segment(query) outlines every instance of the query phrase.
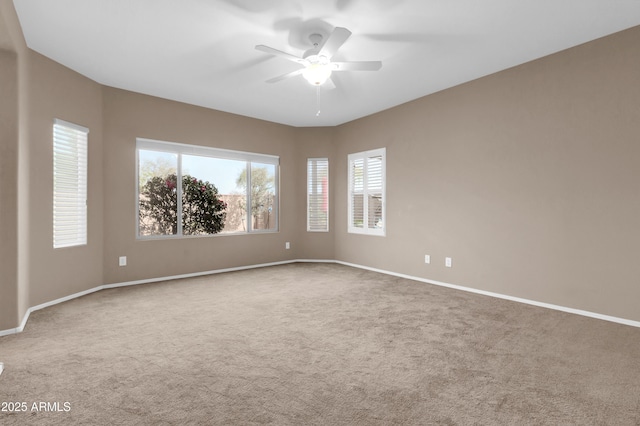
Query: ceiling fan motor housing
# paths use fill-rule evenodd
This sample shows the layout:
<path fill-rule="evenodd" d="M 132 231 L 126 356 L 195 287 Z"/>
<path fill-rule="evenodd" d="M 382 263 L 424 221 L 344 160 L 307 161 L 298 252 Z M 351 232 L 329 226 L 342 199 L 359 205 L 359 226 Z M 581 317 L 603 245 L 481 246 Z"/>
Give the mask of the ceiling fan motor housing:
<path fill-rule="evenodd" d="M 307 37 L 313 46 L 309 49 L 300 57 L 262 45 L 257 45 L 255 49 L 277 56 L 279 56 L 303 66 L 303 68 L 266 81 L 271 83 L 301 74 L 311 84 L 317 86 L 323 85 L 331 77 L 332 71 L 347 71 L 351 70 L 374 71 L 378 70 L 382 65 L 380 61 L 338 62 L 331 62 L 331 59 L 336 52 L 346 41 L 352 33 L 348 29 L 340 27 L 335 27 L 327 39 L 320 32 L 314 31 Z"/>
<path fill-rule="evenodd" d="M 312 42 L 313 47 L 304 52 L 302 57 L 312 62 L 313 60 L 312 56 L 317 56 L 320 51 L 321 43 L 323 38 L 322 34 L 314 33 L 309 36 L 309 40 Z"/>

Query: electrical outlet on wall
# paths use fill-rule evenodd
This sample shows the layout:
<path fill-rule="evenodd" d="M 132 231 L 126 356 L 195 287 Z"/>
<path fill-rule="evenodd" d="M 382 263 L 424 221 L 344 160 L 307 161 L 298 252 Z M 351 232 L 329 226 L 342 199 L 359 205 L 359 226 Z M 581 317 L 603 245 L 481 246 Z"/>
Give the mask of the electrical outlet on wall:
<path fill-rule="evenodd" d="M 285 249 L 290 249 L 290 242 L 286 242 L 285 245 Z"/>
<path fill-rule="evenodd" d="M 430 264 L 430 255 L 425 255 L 424 258 L 424 263 L 426 264 Z"/>
<path fill-rule="evenodd" d="M 446 257 L 445 260 L 445 266 L 451 268 L 452 266 L 452 258 L 448 257 Z"/>
<path fill-rule="evenodd" d="M 119 259 L 119 266 L 126 266 L 127 264 L 127 257 L 125 256 L 120 256 Z"/>

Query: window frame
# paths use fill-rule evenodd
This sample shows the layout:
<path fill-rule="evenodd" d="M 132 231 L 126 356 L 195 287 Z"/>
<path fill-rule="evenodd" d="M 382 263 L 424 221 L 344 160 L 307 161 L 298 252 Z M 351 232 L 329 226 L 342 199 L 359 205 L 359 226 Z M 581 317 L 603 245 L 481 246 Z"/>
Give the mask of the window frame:
<path fill-rule="evenodd" d="M 348 169 L 347 198 L 348 213 L 347 222 L 347 233 L 380 236 L 386 236 L 386 148 L 375 149 L 349 154 L 347 164 Z M 372 192 L 367 186 L 370 176 L 368 173 L 368 160 L 374 157 L 381 157 L 381 208 L 382 224 L 381 228 L 370 228 L 368 223 L 369 217 L 369 204 L 368 200 L 369 196 Z M 353 163 L 361 159 L 363 163 L 363 179 L 362 188 L 363 204 L 362 210 L 363 218 L 363 227 L 353 226 L 354 218 L 353 197 L 355 193 L 354 186 L 354 170 Z M 375 191 L 376 194 L 380 191 Z"/>
<path fill-rule="evenodd" d="M 54 249 L 82 246 L 88 245 L 88 147 L 89 129 L 79 125 L 59 119 L 54 118 L 52 129 L 52 187 L 53 191 L 52 218 L 52 244 Z M 61 225 L 57 217 L 62 216 L 69 220 L 69 212 L 64 212 L 65 208 L 62 204 L 68 205 L 70 201 L 73 202 L 75 220 L 71 224 Z M 71 158 L 76 162 L 70 167 L 68 155 L 66 160 L 59 163 L 61 151 L 72 152 Z M 62 191 L 56 190 L 61 185 L 67 185 L 67 195 L 63 200 L 55 195 Z M 60 214 L 55 214 L 60 209 L 64 211 Z M 69 140 L 62 140 L 60 136 Z M 71 189 L 68 188 L 71 182 Z M 68 166 L 64 166 L 65 161 Z M 69 228 L 74 228 L 70 232 Z"/>
<path fill-rule="evenodd" d="M 329 184 L 330 178 L 330 172 L 329 159 L 325 157 L 321 158 L 307 158 L 307 184 L 306 188 L 307 200 L 307 232 L 329 232 L 330 216 Z M 323 229 L 321 228 L 313 229 L 313 226 L 311 222 L 312 214 L 311 198 L 310 187 L 317 187 L 319 184 L 323 186 L 323 183 L 317 181 L 318 177 L 317 171 L 319 166 L 319 162 L 325 163 L 326 171 L 326 223 Z M 310 173 L 310 166 L 315 165 L 316 174 L 315 179 Z"/>
<path fill-rule="evenodd" d="M 135 172 L 136 240 L 177 239 L 256 234 L 265 233 L 279 233 L 280 193 L 280 157 L 275 155 L 255 153 L 173 142 L 162 141 L 145 138 L 136 138 Z M 247 231 L 198 235 L 183 235 L 181 214 L 177 215 L 178 219 L 177 234 L 165 235 L 140 235 L 140 202 L 139 183 L 140 161 L 139 154 L 140 150 L 163 152 L 177 154 L 177 182 L 182 182 L 182 155 L 196 156 L 245 162 L 247 173 L 247 208 L 246 215 Z M 251 166 L 255 163 L 275 166 L 274 187 L 275 198 L 274 207 L 275 225 L 273 229 L 252 229 L 251 212 L 251 182 Z M 182 185 L 177 185 L 177 210 L 182 211 Z"/>

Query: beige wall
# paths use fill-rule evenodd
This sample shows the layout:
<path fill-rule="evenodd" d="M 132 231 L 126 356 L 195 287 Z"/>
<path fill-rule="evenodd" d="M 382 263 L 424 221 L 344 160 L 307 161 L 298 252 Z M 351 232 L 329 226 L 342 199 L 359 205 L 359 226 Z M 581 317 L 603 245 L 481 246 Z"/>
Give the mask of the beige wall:
<path fill-rule="evenodd" d="M 640 321 L 638 276 L 640 197 L 639 161 L 640 109 L 640 28 L 636 28 L 408 103 L 335 128 L 293 128 L 102 86 L 26 48 L 10 0 L 0 0 L 0 100 L 2 149 L 0 203 L 0 331 L 17 327 L 29 307 L 100 285 L 295 259 L 334 259 L 445 282 Z M 139 137 L 276 155 L 280 156 L 280 229 L 277 233 L 142 241 L 135 238 L 135 139 Z M 51 128 L 54 117 L 89 127 L 89 243 L 86 247 L 52 250 L 52 175 Z M 387 237 L 346 234 L 346 157 L 351 152 L 387 147 Z M 330 233 L 306 233 L 306 158 L 327 156 L 330 160 Z M 128 256 L 128 266 L 118 267 L 118 256 Z M 453 257 L 453 268 L 444 268 L 444 256 Z M 432 265 L 423 264 L 424 254 L 432 255 Z"/>
<path fill-rule="evenodd" d="M 10 72 L 2 74 L 0 105 L 2 109 L 2 174 L 0 218 L 0 233 L 2 237 L 2 270 L 0 276 L 0 330 L 17 327 L 30 307 L 91 288 L 102 284 L 103 216 L 103 198 L 101 86 L 94 82 L 30 50 L 26 46 L 12 2 L 8 0 L 0 0 L 0 45 L 6 48 L 8 39 L 13 45 L 13 51 L 2 50 L 0 66 L 10 66 Z M 90 128 L 89 144 L 88 245 L 81 247 L 53 250 L 52 237 L 52 128 L 54 118 L 61 118 Z"/>
<path fill-rule="evenodd" d="M 100 85 L 30 50 L 29 61 L 29 107 L 28 111 L 29 127 L 28 147 L 29 207 L 23 214 L 28 215 L 29 247 L 29 307 L 101 285 L 103 281 L 102 261 L 103 255 L 103 183 L 102 94 Z M 88 128 L 88 239 L 87 246 L 53 249 L 53 227 L 52 222 L 53 200 L 53 176 L 52 127 L 56 117 Z"/>
<path fill-rule="evenodd" d="M 0 54 L 0 108 L 0 183 L 0 246 L 0 330 L 14 327 L 18 317 L 17 271 L 18 267 L 17 262 L 18 239 L 17 228 L 17 200 L 18 118 L 18 92 L 17 88 L 18 74 L 18 63 L 16 51 L 1 48 Z"/>
<path fill-rule="evenodd" d="M 640 118 L 640 26 L 630 30 L 429 96 L 337 128 L 336 200 L 335 257 L 340 260 L 469 287 L 640 321 L 640 262 Z M 346 234 L 346 159 L 347 153 L 387 146 L 387 236 L 383 238 Z M 444 268 L 445 255 L 453 258 L 453 268 Z M 431 254 L 432 265 L 424 265 L 424 254 Z"/>
<path fill-rule="evenodd" d="M 295 151 L 294 128 L 111 88 L 104 88 L 105 149 L 104 154 L 105 178 L 105 224 L 104 283 L 115 283 L 295 259 L 297 255 L 296 244 L 297 233 L 296 226 L 299 211 L 296 204 L 297 174 Z M 136 240 L 136 215 L 135 146 L 137 137 L 280 156 L 280 230 L 276 233 L 259 233 L 247 235 L 224 235 L 178 239 Z M 118 256 L 127 256 L 128 266 L 118 267 Z M 291 250 L 285 250 L 286 241 L 291 242 Z"/>
<path fill-rule="evenodd" d="M 334 168 L 336 161 L 334 139 L 335 129 L 326 128 L 298 128 L 295 133 L 297 162 L 295 168 L 297 178 L 296 199 L 297 219 L 296 228 L 297 232 L 295 240 L 298 259 L 334 259 L 334 229 L 335 211 L 333 207 L 335 190 L 339 184 L 333 178 Z M 330 232 L 307 232 L 307 217 L 306 213 L 307 193 L 307 184 L 306 180 L 307 168 L 307 162 L 308 158 L 328 158 L 330 171 L 329 188 L 329 226 Z"/>
<path fill-rule="evenodd" d="M 20 142 L 23 138 L 21 131 L 20 109 L 26 95 L 20 90 L 24 72 L 24 56 L 27 50 L 13 5 L 9 0 L 0 0 L 0 183 L 0 255 L 0 330 L 16 327 L 25 309 L 20 309 L 27 302 L 21 298 L 18 253 L 22 245 L 20 240 L 19 223 L 20 182 L 18 165 L 19 159 Z"/>

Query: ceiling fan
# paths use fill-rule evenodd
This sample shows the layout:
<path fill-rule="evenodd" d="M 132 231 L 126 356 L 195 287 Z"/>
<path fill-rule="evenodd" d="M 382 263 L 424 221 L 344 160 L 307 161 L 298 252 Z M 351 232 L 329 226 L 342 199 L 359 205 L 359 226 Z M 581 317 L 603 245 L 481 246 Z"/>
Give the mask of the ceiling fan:
<path fill-rule="evenodd" d="M 325 41 L 321 34 L 313 33 L 309 37 L 313 47 L 308 50 L 300 57 L 263 45 L 255 45 L 257 50 L 295 62 L 304 67 L 294 71 L 265 81 L 269 83 L 274 83 L 294 76 L 301 75 L 311 84 L 317 86 L 322 85 L 329 80 L 332 72 L 343 71 L 376 71 L 380 69 L 382 65 L 382 61 L 361 61 L 339 62 L 331 62 L 331 59 L 340 47 L 345 43 L 352 33 L 348 29 L 341 27 L 336 27 Z"/>

